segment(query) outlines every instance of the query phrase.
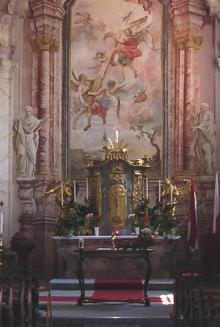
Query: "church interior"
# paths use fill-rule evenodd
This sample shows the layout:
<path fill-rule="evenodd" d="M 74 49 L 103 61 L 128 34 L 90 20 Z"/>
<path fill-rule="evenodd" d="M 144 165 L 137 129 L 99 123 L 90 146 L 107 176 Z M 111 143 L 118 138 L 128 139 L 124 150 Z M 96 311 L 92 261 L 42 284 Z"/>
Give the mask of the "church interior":
<path fill-rule="evenodd" d="M 0 327 L 110 327 L 114 326 L 127 327 L 220 327 L 220 218 L 219 195 L 220 139 L 220 0 L 0 0 L 0 259 Z"/>

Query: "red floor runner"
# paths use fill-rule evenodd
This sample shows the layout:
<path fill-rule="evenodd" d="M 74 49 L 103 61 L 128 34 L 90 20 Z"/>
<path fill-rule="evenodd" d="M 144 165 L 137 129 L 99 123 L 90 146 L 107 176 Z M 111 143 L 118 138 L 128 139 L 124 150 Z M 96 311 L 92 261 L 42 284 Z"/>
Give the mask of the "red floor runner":
<path fill-rule="evenodd" d="M 103 299 L 107 299 L 108 301 L 115 300 L 115 301 L 120 300 L 126 300 L 124 299 L 130 300 L 134 299 L 135 300 L 139 299 L 143 299 L 143 290 L 142 283 L 140 279 L 130 279 L 132 280 L 120 279 L 109 280 L 103 279 L 97 279 L 96 281 L 95 279 L 94 292 L 92 298 L 92 299 L 96 299 L 98 300 Z"/>
<path fill-rule="evenodd" d="M 94 300 L 118 301 L 125 300 L 143 300 L 143 296 L 142 281 L 139 279 L 119 279 L 109 280 L 103 279 L 96 279 L 94 285 L 94 289 L 93 293 L 90 297 L 86 297 L 86 298 Z M 78 298 L 77 296 L 52 296 L 51 299 L 52 302 L 77 302 Z M 151 303 L 162 303 L 163 301 L 160 296 L 149 297 Z M 39 301 L 43 302 L 47 302 L 49 300 L 48 296 L 43 296 L 39 296 Z M 170 301 L 168 297 L 166 300 L 169 304 Z"/>

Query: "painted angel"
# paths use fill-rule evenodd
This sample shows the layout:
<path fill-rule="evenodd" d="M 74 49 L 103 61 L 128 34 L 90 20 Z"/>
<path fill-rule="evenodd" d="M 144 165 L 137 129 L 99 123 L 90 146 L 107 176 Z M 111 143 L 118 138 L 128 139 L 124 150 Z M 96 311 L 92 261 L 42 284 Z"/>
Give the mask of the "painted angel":
<path fill-rule="evenodd" d="M 127 24 L 127 26 L 120 34 L 120 36 L 114 33 L 110 32 L 104 35 L 104 39 L 111 38 L 115 41 L 115 47 L 112 54 L 111 59 L 111 65 L 119 65 L 122 69 L 122 83 L 125 78 L 124 68 L 125 66 L 132 70 L 136 79 L 138 73 L 134 66 L 134 60 L 139 57 L 142 56 L 142 52 L 139 48 L 140 43 L 144 42 L 153 50 L 155 50 L 153 38 L 150 32 L 149 33 L 149 28 L 150 24 L 146 24 L 147 19 L 148 15 L 142 18 Z"/>
<path fill-rule="evenodd" d="M 108 110 L 113 109 L 117 110 L 117 115 L 119 119 L 120 105 L 120 98 L 113 94 L 117 92 L 121 89 L 125 87 L 125 85 L 116 85 L 116 82 L 112 80 L 108 81 L 105 87 L 101 87 L 98 91 L 94 92 L 91 91 L 92 84 L 88 85 L 89 80 L 84 80 L 83 84 L 87 84 L 88 88 L 84 89 L 82 86 L 78 86 L 76 90 L 78 91 L 78 100 L 75 106 L 80 109 L 76 115 L 73 124 L 74 129 L 78 120 L 82 115 L 86 114 L 88 118 L 87 123 L 88 124 L 84 127 L 84 131 L 87 131 L 92 125 L 92 118 L 95 116 L 99 116 L 105 126 Z M 75 82 L 76 86 L 78 84 Z"/>

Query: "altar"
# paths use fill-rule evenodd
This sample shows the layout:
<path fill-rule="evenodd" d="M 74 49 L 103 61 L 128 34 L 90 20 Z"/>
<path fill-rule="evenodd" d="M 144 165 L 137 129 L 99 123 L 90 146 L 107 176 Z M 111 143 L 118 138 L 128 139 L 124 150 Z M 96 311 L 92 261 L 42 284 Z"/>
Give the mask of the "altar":
<path fill-rule="evenodd" d="M 57 277 L 64 278 L 77 278 L 77 264 L 79 247 L 83 246 L 86 251 L 94 251 L 98 249 L 106 249 L 113 250 L 114 245 L 117 247 L 116 252 L 120 249 L 126 248 L 125 244 L 138 238 L 137 236 L 131 235 L 117 237 L 114 244 L 112 242 L 112 236 L 108 235 L 102 235 L 98 236 L 80 236 L 62 237 L 54 236 L 53 239 L 56 251 L 56 267 Z M 151 278 L 173 278 L 178 270 L 181 270 L 187 259 L 186 246 L 180 236 L 166 238 L 162 237 L 156 238 L 152 247 L 153 251 L 150 252 L 150 271 Z M 125 261 L 119 267 L 107 262 L 104 258 L 95 264 L 92 260 L 88 263 L 87 274 L 87 278 L 94 278 L 94 273 L 104 278 L 114 275 L 120 278 L 140 278 L 144 276 L 146 269 L 146 263 L 142 259 L 137 260 L 132 265 L 130 260 Z M 182 254 L 182 258 L 178 254 L 180 250 Z"/>

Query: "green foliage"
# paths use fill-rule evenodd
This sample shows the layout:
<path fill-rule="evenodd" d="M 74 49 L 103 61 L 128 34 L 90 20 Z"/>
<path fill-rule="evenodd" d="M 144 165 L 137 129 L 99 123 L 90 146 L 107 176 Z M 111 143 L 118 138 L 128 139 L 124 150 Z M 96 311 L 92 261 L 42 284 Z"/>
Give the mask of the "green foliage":
<path fill-rule="evenodd" d="M 59 236 L 84 235 L 85 216 L 89 213 L 95 213 L 95 208 L 93 204 L 87 205 L 85 205 L 74 203 L 71 204 L 69 204 L 64 207 L 64 211 L 63 218 L 59 218 L 55 226 L 55 234 Z"/>
<path fill-rule="evenodd" d="M 176 220 L 173 214 L 174 207 L 172 205 L 164 204 L 163 202 L 159 202 L 157 201 L 155 206 L 151 208 L 143 201 L 140 201 L 137 206 L 135 210 L 135 213 L 139 218 L 141 228 L 145 224 L 144 220 L 144 216 L 148 218 L 148 226 L 152 232 L 152 234 L 164 236 L 165 235 L 170 235 L 175 232 L 176 228 Z"/>

